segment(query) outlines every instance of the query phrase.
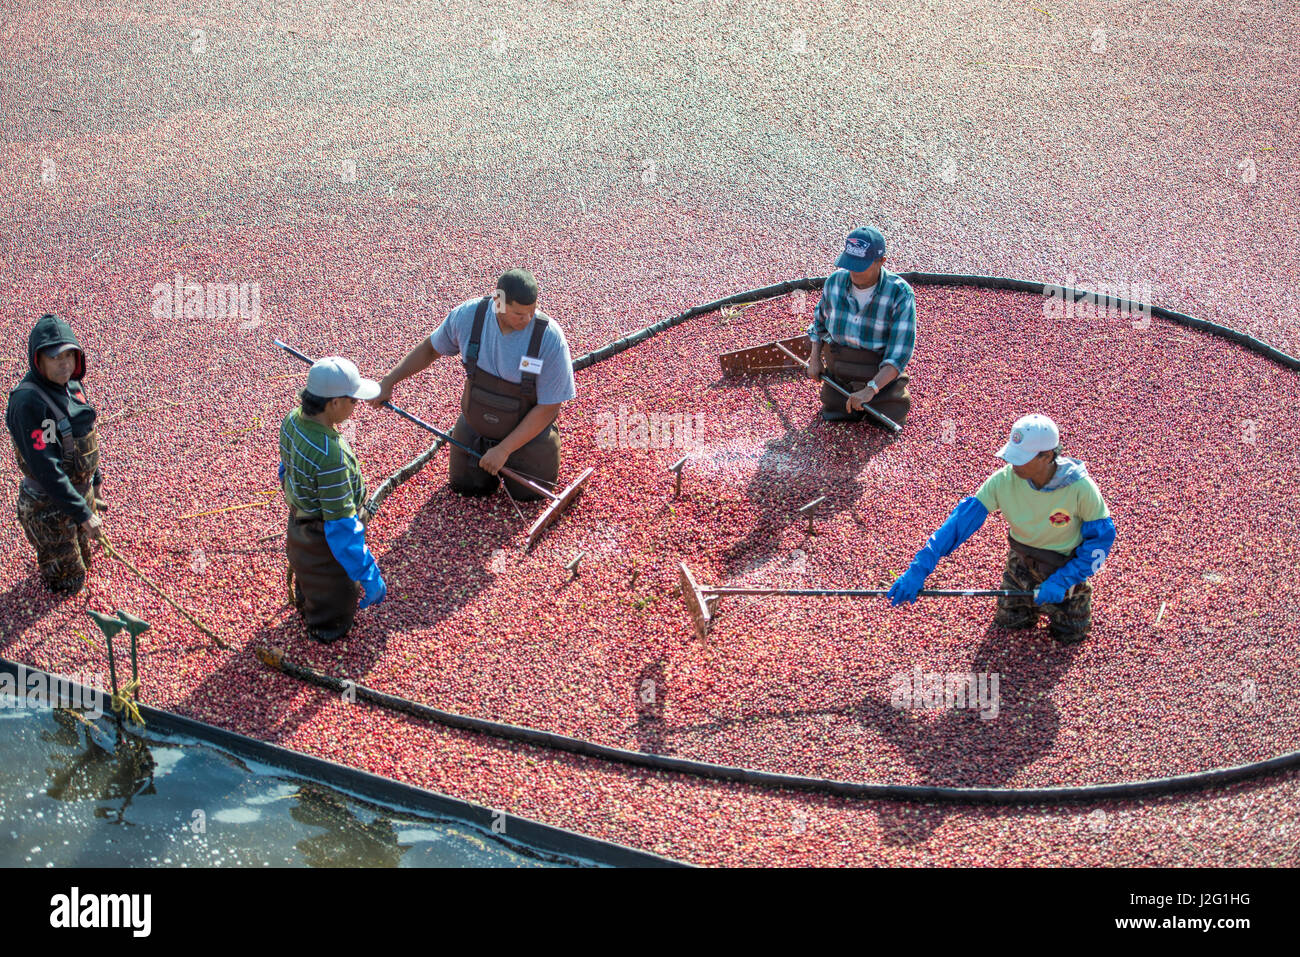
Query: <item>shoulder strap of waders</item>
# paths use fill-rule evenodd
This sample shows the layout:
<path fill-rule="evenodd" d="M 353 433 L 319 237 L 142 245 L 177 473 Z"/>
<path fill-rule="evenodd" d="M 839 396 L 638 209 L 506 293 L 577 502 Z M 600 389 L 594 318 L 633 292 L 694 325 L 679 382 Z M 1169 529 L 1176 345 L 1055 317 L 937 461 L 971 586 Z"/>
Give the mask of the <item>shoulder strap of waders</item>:
<path fill-rule="evenodd" d="M 71 448 L 70 442 L 64 442 L 64 438 L 71 439 L 72 431 L 70 420 L 70 414 L 67 408 L 60 408 L 55 399 L 47 390 L 30 381 L 22 381 L 11 391 L 11 395 L 21 391 L 31 391 L 40 396 L 50 410 L 54 413 L 60 446 L 66 451 Z"/>
<path fill-rule="evenodd" d="M 541 317 L 535 317 L 534 330 L 526 354 L 528 358 L 539 359 L 541 346 L 549 321 Z M 536 386 L 537 372 L 522 372 L 521 377 L 521 390 L 525 401 L 529 406 L 537 404 L 537 390 Z"/>
<path fill-rule="evenodd" d="M 481 339 L 488 308 L 492 297 L 484 297 L 479 303 L 476 309 L 473 321 L 464 364 L 471 376 L 476 371 Z"/>

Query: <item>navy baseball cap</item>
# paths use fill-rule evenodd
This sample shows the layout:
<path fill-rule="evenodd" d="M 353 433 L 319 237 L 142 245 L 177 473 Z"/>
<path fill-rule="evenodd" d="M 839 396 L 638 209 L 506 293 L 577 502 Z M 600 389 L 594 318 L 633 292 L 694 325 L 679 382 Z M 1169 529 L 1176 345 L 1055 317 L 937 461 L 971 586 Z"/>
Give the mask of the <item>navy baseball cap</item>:
<path fill-rule="evenodd" d="M 873 227 L 861 227 L 852 231 L 846 239 L 844 250 L 836 262 L 836 266 L 854 272 L 864 271 L 870 268 L 874 262 L 885 254 L 885 241 L 883 235 Z"/>

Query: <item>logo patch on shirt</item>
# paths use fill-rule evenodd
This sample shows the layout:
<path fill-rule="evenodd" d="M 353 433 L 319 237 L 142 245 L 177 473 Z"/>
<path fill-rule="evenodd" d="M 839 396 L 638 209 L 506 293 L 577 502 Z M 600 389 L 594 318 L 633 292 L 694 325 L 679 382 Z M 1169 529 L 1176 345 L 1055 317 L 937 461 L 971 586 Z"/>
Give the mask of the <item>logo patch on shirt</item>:
<path fill-rule="evenodd" d="M 56 423 L 51 418 L 42 420 L 41 429 L 32 431 L 31 436 L 33 440 L 33 448 L 38 451 L 43 451 L 51 444 L 57 442 Z"/>
<path fill-rule="evenodd" d="M 1055 526 L 1063 526 L 1070 522 L 1072 517 L 1069 513 L 1062 510 L 1057 510 L 1049 516 L 1050 523 Z"/>
<path fill-rule="evenodd" d="M 543 360 L 525 356 L 521 358 L 519 369 L 520 373 L 529 373 L 540 374 L 543 367 Z"/>

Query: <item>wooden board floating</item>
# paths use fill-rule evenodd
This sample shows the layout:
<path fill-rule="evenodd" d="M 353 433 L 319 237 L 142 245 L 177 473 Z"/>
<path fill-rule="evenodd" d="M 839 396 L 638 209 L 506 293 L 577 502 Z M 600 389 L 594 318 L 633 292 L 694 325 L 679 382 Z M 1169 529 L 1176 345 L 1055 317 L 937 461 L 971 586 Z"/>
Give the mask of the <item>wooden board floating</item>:
<path fill-rule="evenodd" d="M 686 565 L 682 562 L 679 566 L 679 586 L 691 617 L 696 635 L 702 640 L 706 639 L 712 620 L 712 608 L 702 589 L 698 585 Z"/>
<path fill-rule="evenodd" d="M 725 376 L 732 377 L 751 375 L 767 372 L 802 368 L 777 348 L 777 343 L 769 343 L 726 353 L 719 355 L 719 361 Z M 807 359 L 811 354 L 811 343 L 805 334 L 778 341 L 779 343 L 802 358 Z"/>

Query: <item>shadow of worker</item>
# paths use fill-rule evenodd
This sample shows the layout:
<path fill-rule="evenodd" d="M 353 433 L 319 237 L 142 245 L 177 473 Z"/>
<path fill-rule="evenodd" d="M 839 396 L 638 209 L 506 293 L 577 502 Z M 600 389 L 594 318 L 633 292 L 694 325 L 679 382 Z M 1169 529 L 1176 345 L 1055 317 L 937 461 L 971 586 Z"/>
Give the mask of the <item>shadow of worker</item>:
<path fill-rule="evenodd" d="M 1053 645 L 1052 652 L 1036 660 L 1030 654 L 1049 639 L 1040 627 L 1011 633 L 991 623 L 966 675 L 922 673 L 920 668 L 890 676 L 891 701 L 865 697 L 857 709 L 859 720 L 874 727 L 921 775 L 921 786 L 1000 788 L 1051 748 L 1059 732 L 1060 715 L 1048 695 L 1071 665 L 1080 647 Z M 888 843 L 907 845 L 927 840 L 948 812 L 944 806 L 890 802 L 881 806 L 880 821 Z M 939 710 L 937 719 L 927 720 L 921 715 Z"/>
<path fill-rule="evenodd" d="M 871 459 L 895 440 L 893 436 L 867 422 L 824 423 L 819 410 L 798 426 L 773 398 L 768 383 L 761 383 L 760 390 L 780 421 L 784 433 L 767 441 L 755 471 L 745 488 L 745 496 L 759 512 L 750 532 L 724 550 L 720 563 L 721 571 L 727 577 L 756 570 L 779 557 L 781 535 L 787 527 L 807 521 L 798 510 L 821 495 L 827 498 L 816 508 L 817 521 L 830 521 L 843 512 L 852 510 L 865 491 L 856 479 Z M 833 454 L 832 462 L 810 469 L 808 449 L 816 444 L 828 448 Z"/>
<path fill-rule="evenodd" d="M 304 621 L 285 595 L 272 618 L 255 629 L 246 647 L 284 655 L 288 661 L 329 675 L 369 686 L 371 672 L 384 660 L 394 639 L 424 644 L 421 633 L 430 632 L 490 586 L 495 576 L 486 557 L 495 547 L 509 546 L 516 532 L 485 499 L 465 498 L 437 483 L 418 511 L 393 536 L 392 525 L 371 523 L 366 538 L 389 588 L 385 601 L 358 612 L 347 637 L 324 645 L 308 638 Z M 256 654 L 235 654 L 188 692 L 178 709 L 193 717 L 278 744 L 340 702 L 340 695 L 313 687 L 307 694 L 298 679 L 270 669 Z M 484 560 L 456 564 L 453 574 L 447 574 L 443 554 L 449 541 L 461 541 L 468 554 L 484 554 Z M 423 700 L 426 690 L 407 674 L 405 683 L 395 682 L 379 690 Z M 277 586 L 284 588 L 284 576 L 277 571 Z"/>

